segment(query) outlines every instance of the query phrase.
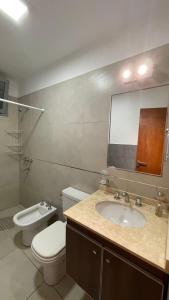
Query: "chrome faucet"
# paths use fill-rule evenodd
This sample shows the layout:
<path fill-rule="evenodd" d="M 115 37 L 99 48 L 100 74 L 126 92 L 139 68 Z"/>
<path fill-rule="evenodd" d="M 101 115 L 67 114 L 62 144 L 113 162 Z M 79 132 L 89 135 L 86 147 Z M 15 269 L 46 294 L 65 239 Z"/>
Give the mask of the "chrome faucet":
<path fill-rule="evenodd" d="M 130 197 L 128 193 L 126 192 L 122 192 L 122 196 L 124 199 L 125 203 L 127 203 L 131 205 Z"/>

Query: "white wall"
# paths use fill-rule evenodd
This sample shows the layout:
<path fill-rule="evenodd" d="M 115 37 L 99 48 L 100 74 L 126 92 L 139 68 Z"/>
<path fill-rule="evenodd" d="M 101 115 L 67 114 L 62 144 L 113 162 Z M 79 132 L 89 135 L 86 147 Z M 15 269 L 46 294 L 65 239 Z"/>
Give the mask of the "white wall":
<path fill-rule="evenodd" d="M 105 66 L 109 65 L 113 63 L 158 47 L 169 43 L 168 27 L 160 29 L 160 25 L 156 28 L 152 28 L 153 33 L 155 29 L 155 34 L 148 34 L 147 36 L 148 30 L 147 25 L 143 23 L 142 25 L 137 28 L 135 27 L 131 30 L 126 29 L 126 31 L 118 32 L 116 37 L 113 37 L 113 39 L 108 41 L 104 40 L 102 43 L 75 53 L 55 64 L 46 68 L 40 72 L 30 77 L 20 81 L 19 88 L 19 95 L 20 97 L 61 82 L 78 76 Z"/>
<path fill-rule="evenodd" d="M 165 107 L 169 107 L 169 87 L 162 87 L 158 88 L 155 88 L 142 91 L 135 92 L 114 96 L 112 98 L 111 122 L 110 137 L 110 144 L 118 144 L 137 145 L 138 139 L 139 122 L 140 110 L 142 108 Z"/>
<path fill-rule="evenodd" d="M 60 193 L 62 189 L 69 185 L 80 189 L 87 192 L 92 192 L 98 188 L 100 177 L 97 173 L 107 167 L 107 150 L 109 123 L 110 103 L 111 97 L 115 92 L 115 86 L 113 81 L 116 70 L 116 65 L 111 66 L 111 73 L 109 67 L 103 69 L 99 72 L 93 72 L 29 95 L 22 98 L 21 101 L 26 104 L 45 108 L 45 113 L 40 116 L 37 112 L 30 110 L 25 114 L 23 112 L 21 127 L 24 133 L 23 137 L 24 151 L 25 155 L 33 158 L 33 162 L 31 166 L 31 171 L 26 174 L 22 170 L 21 175 L 21 198 L 22 204 L 28 206 L 41 200 L 45 199 L 60 207 Z M 147 185 L 119 180 L 119 177 L 154 185 L 159 186 L 169 187 L 169 164 L 165 161 L 163 176 L 148 176 L 144 174 L 129 173 L 125 171 L 116 170 L 114 174 L 114 187 L 117 188 L 153 198 L 156 194 L 156 189 Z M 100 88 L 97 79 L 108 78 L 113 85 Z M 168 90 L 161 92 L 154 90 L 153 96 L 159 95 L 158 99 L 168 98 Z M 122 121 L 122 118 L 118 118 L 117 122 Z M 166 65 L 168 70 L 169 61 Z"/>

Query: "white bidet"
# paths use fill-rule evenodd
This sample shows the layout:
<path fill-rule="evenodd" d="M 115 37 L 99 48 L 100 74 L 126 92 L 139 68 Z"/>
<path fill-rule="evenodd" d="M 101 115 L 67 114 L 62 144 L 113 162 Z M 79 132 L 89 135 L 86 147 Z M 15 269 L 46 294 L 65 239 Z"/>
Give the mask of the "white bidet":
<path fill-rule="evenodd" d="M 30 246 L 33 238 L 35 235 L 47 227 L 48 220 L 55 214 L 57 209 L 49 204 L 45 203 L 46 202 L 41 202 L 29 208 L 17 213 L 13 218 L 13 221 L 15 225 L 21 228 L 22 232 L 22 240 L 24 245 L 26 246 Z"/>

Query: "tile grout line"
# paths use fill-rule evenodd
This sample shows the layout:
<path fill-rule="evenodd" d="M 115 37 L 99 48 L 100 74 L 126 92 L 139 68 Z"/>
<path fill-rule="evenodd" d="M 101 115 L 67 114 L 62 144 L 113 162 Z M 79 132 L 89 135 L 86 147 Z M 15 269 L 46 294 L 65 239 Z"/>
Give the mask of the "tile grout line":
<path fill-rule="evenodd" d="M 32 295 L 45 283 L 43 282 L 39 284 L 31 294 L 27 297 L 26 296 L 25 300 L 31 299 L 29 298 L 33 296 Z"/>
<path fill-rule="evenodd" d="M 21 249 L 21 250 L 26 257 L 38 271 L 42 276 L 42 274 L 39 270 L 35 263 L 33 263 L 33 262 L 30 258 L 24 251 L 24 250 Z"/>
<path fill-rule="evenodd" d="M 41 284 L 40 283 L 38 287 L 36 287 L 36 289 L 24 300 L 29 300 L 33 295 L 36 291 L 38 291 L 43 284 L 47 284 L 43 281 Z M 56 294 L 57 295 L 62 299 L 63 299 L 62 295 L 56 290 L 54 286 L 49 286 L 49 288 L 53 289 Z"/>
<path fill-rule="evenodd" d="M 59 293 L 55 286 L 52 287 L 57 295 L 62 299 L 63 299 L 62 295 Z"/>
<path fill-rule="evenodd" d="M 55 291 L 59 296 L 59 298 L 60 296 L 62 300 L 63 299 L 62 295 L 60 293 L 57 289 L 56 286 L 53 286 L 53 288 Z"/>

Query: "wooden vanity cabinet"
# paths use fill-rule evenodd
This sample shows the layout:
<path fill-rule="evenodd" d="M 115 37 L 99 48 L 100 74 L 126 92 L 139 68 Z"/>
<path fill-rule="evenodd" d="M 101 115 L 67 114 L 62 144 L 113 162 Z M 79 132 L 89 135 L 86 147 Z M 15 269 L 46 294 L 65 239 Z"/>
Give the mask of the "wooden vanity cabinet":
<path fill-rule="evenodd" d="M 159 300 L 163 299 L 163 295 L 164 287 L 162 283 L 158 280 L 149 274 L 118 255 L 118 254 L 112 252 L 108 250 L 104 250 L 103 259 L 102 287 L 101 298 L 103 300 L 124 300 L 122 299 L 129 300 Z"/>
<path fill-rule="evenodd" d="M 66 268 L 67 274 L 71 276 L 94 300 L 167 300 L 168 275 L 164 272 L 149 265 L 148 266 L 142 261 L 133 257 L 129 253 L 128 259 L 124 254 L 128 252 L 121 252 L 120 248 L 114 248 L 112 242 L 107 248 L 107 242 L 88 230 L 85 229 L 81 226 L 77 225 L 71 221 L 68 221 L 66 232 Z"/>

